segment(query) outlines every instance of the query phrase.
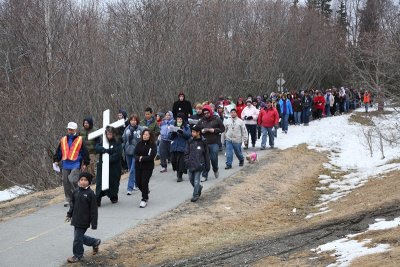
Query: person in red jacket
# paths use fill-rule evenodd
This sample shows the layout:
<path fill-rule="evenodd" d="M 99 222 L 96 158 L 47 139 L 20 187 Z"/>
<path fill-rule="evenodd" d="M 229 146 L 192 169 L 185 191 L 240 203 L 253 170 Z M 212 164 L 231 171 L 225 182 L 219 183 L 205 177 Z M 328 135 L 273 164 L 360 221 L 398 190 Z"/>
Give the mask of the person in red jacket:
<path fill-rule="evenodd" d="M 313 100 L 316 111 L 316 117 L 317 119 L 321 119 L 324 107 L 325 107 L 325 98 L 321 93 L 320 91 L 317 91 L 317 95 L 315 96 Z"/>
<path fill-rule="evenodd" d="M 241 118 L 241 114 L 243 110 L 246 106 L 246 102 L 245 104 L 244 101 L 243 97 L 239 97 L 236 104 L 236 109 L 238 117 L 239 118 Z"/>
<path fill-rule="evenodd" d="M 267 149 L 266 148 L 266 135 L 268 134 L 270 148 L 274 148 L 274 131 L 273 133 L 274 126 L 278 128 L 279 122 L 279 115 L 277 110 L 272 104 L 272 103 L 271 99 L 267 100 L 266 107 L 261 110 L 258 117 L 258 123 L 261 127 L 262 133 L 261 150 Z"/>

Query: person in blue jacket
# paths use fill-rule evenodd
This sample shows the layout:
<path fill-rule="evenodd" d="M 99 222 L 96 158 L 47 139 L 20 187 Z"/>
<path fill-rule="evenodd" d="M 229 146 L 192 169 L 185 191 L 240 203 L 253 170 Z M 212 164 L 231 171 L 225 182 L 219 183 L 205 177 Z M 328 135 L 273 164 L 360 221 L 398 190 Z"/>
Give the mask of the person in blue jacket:
<path fill-rule="evenodd" d="M 182 176 L 187 173 L 187 169 L 185 165 L 184 158 L 184 152 L 186 147 L 187 141 L 191 136 L 191 131 L 188 125 L 185 121 L 185 114 L 179 112 L 176 117 L 175 127 L 179 127 L 178 131 L 170 131 L 169 136 L 170 141 L 171 139 L 171 145 L 170 149 L 171 155 L 171 162 L 173 170 L 177 172 L 177 182 L 182 182 L 183 180 Z"/>
<path fill-rule="evenodd" d="M 283 133 L 287 133 L 288 130 L 289 116 L 293 114 L 293 112 L 292 105 L 286 94 L 282 94 L 282 98 L 279 100 L 280 112 L 281 123 L 282 131 Z"/>

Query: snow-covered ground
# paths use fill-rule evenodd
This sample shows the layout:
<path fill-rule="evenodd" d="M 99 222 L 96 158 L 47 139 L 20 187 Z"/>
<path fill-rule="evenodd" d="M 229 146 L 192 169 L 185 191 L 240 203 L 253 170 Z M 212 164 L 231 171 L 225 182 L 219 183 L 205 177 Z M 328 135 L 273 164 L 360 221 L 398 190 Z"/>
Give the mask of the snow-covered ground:
<path fill-rule="evenodd" d="M 0 202 L 3 201 L 10 200 L 17 197 L 21 195 L 24 195 L 30 193 L 32 190 L 25 188 L 17 186 L 14 186 L 12 187 L 2 191 L 0 191 Z"/>

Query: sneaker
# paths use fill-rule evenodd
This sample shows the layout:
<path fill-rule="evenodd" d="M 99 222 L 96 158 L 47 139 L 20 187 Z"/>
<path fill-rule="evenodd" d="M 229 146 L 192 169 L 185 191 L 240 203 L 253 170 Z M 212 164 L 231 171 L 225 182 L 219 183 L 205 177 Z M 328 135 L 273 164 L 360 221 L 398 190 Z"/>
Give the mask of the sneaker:
<path fill-rule="evenodd" d="M 201 182 L 205 182 L 209 179 L 206 177 L 202 177 L 201 180 Z"/>
<path fill-rule="evenodd" d="M 200 185 L 199 192 L 198 193 L 200 198 L 202 191 L 203 187 L 204 186 Z"/>
<path fill-rule="evenodd" d="M 165 168 L 163 167 L 160 171 L 160 173 L 164 173 L 167 172 L 167 168 Z"/>
<path fill-rule="evenodd" d="M 219 178 L 219 173 L 220 172 L 216 171 L 215 170 L 214 175 L 216 179 Z"/>
<path fill-rule="evenodd" d="M 128 190 L 127 193 L 127 195 L 132 195 L 132 190 Z"/>
<path fill-rule="evenodd" d="M 178 177 L 180 178 L 177 178 L 177 182 L 182 182 L 183 181 L 182 177 Z"/>
<path fill-rule="evenodd" d="M 274 145 L 271 145 L 270 148 L 273 149 L 274 149 Z"/>
<path fill-rule="evenodd" d="M 242 167 L 244 164 L 244 160 L 239 162 L 239 166 Z"/>
<path fill-rule="evenodd" d="M 140 203 L 139 207 L 141 208 L 145 208 L 147 206 L 147 202 L 142 200 Z"/>
<path fill-rule="evenodd" d="M 64 207 L 69 207 L 69 202 L 66 201 L 64 204 Z"/>
<path fill-rule="evenodd" d="M 264 146 L 263 146 L 259 149 L 264 150 L 267 148 Z"/>
<path fill-rule="evenodd" d="M 224 169 L 231 169 L 233 167 L 228 165 L 224 167 L 226 168 Z M 217 177 L 216 176 L 216 178 L 217 178 Z"/>
<path fill-rule="evenodd" d="M 73 256 L 67 259 L 68 264 L 69 263 L 75 263 L 81 261 L 83 257 L 79 257 Z"/>
<path fill-rule="evenodd" d="M 191 198 L 191 202 L 196 202 L 199 198 L 200 197 L 196 196 Z"/>
<path fill-rule="evenodd" d="M 93 246 L 93 250 L 92 255 L 96 255 L 97 254 L 99 250 L 99 246 L 101 242 L 101 240 L 99 239 L 97 239 L 95 245 Z"/>
<path fill-rule="evenodd" d="M 118 203 L 118 198 L 114 198 L 110 199 L 112 204 L 114 204 Z"/>
<path fill-rule="evenodd" d="M 256 147 L 255 146 L 255 144 L 252 144 L 252 148 Z"/>
<path fill-rule="evenodd" d="M 133 187 L 133 191 L 138 191 L 139 190 L 138 187 Z"/>

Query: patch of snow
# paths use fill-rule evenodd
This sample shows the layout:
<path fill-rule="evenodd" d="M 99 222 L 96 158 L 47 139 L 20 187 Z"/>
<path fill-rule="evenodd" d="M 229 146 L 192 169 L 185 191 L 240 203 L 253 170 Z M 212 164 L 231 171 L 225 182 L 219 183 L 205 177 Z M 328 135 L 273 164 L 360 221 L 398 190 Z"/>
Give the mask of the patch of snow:
<path fill-rule="evenodd" d="M 3 201 L 10 200 L 19 196 L 22 195 L 28 194 L 34 190 L 17 186 L 14 186 L 2 191 L 0 191 L 0 202 Z"/>
<path fill-rule="evenodd" d="M 389 221 L 387 221 L 384 219 L 376 219 L 377 222 L 371 225 L 369 225 L 368 231 L 375 230 L 384 230 L 398 227 L 400 224 L 400 217 L 398 217 L 393 220 Z"/>
<path fill-rule="evenodd" d="M 342 176 L 341 179 L 334 179 L 327 175 L 320 175 L 319 179 L 321 186 L 316 189 L 322 192 L 328 191 L 320 197 L 319 202 L 316 206 L 317 208 L 326 207 L 332 202 L 344 197 L 355 189 L 362 186 L 370 179 L 374 177 L 381 177 L 386 173 L 391 171 L 400 169 L 400 163 L 386 164 L 391 160 L 399 158 L 400 152 L 400 147 L 389 144 L 384 141 L 384 149 L 385 157 L 383 160 L 378 147 L 379 141 L 378 137 L 374 137 L 374 152 L 371 158 L 362 129 L 366 127 L 356 123 L 349 123 L 350 113 L 345 115 L 329 117 L 318 120 L 311 121 L 309 126 L 289 126 L 288 134 L 280 134 L 276 140 L 276 146 L 280 149 L 285 149 L 302 144 L 307 144 L 309 149 L 313 149 L 320 151 L 329 152 L 329 163 L 325 163 L 324 167 L 329 170 L 334 174 L 338 174 L 349 173 Z M 400 114 L 397 112 L 385 116 L 373 117 L 374 125 L 380 125 L 380 129 L 383 133 L 387 127 L 391 127 L 400 121 Z M 364 112 L 364 108 L 359 108 L 355 112 Z M 321 213 L 319 212 L 305 218 L 309 218 Z M 376 109 L 376 107 L 369 110 L 372 111 Z"/>
<path fill-rule="evenodd" d="M 336 257 L 336 262 L 327 266 L 332 267 L 344 267 L 350 265 L 351 261 L 359 257 L 371 254 L 385 252 L 390 250 L 390 244 L 379 244 L 375 246 L 371 247 L 364 246 L 371 243 L 371 240 L 367 239 L 360 242 L 351 239 L 347 236 L 344 238 L 322 245 L 317 248 L 317 253 L 328 252 L 333 251 L 332 256 Z"/>

